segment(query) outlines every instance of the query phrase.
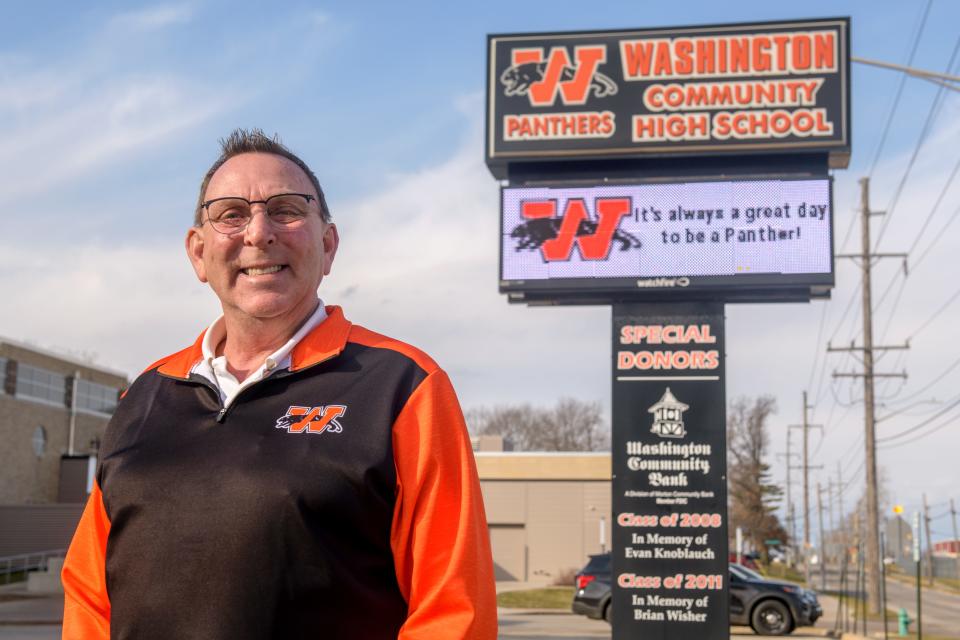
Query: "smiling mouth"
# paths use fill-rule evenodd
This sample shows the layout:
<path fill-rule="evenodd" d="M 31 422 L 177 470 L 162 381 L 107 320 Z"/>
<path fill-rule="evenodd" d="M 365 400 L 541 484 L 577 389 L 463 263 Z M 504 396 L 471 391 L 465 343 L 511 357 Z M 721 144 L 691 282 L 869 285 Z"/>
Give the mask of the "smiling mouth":
<path fill-rule="evenodd" d="M 275 265 L 267 267 L 250 267 L 241 269 L 241 271 L 244 275 L 253 276 L 266 275 L 276 273 L 286 268 L 286 265 Z"/>

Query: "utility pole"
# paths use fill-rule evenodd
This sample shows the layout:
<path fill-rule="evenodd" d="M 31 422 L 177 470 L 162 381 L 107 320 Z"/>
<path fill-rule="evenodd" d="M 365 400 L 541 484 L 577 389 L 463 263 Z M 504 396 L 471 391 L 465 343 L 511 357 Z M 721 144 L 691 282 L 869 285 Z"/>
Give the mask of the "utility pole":
<path fill-rule="evenodd" d="M 809 429 L 814 428 L 822 429 L 822 425 L 811 425 L 808 421 L 808 409 L 811 408 L 807 401 L 807 394 L 805 390 L 802 395 L 803 405 L 803 425 L 790 425 L 790 428 L 802 428 L 803 437 L 802 458 L 803 483 L 804 542 L 803 544 L 804 558 L 805 583 L 810 584 L 810 569 L 809 554 L 811 546 L 810 539 L 810 515 L 811 511 L 809 500 L 809 469 L 822 467 L 812 467 L 809 463 Z"/>
<path fill-rule="evenodd" d="M 817 498 L 818 522 L 820 545 L 820 556 L 819 560 L 821 584 L 821 591 L 826 591 L 826 547 L 824 537 L 823 521 L 822 498 L 821 484 L 817 482 Z"/>
<path fill-rule="evenodd" d="M 842 469 L 840 461 L 837 461 L 837 474 L 838 520 L 839 525 L 838 540 L 840 554 L 837 560 L 842 560 L 845 566 L 847 561 L 846 559 L 848 551 L 847 538 L 847 528 L 844 521 L 843 496 L 843 488 Z"/>
<path fill-rule="evenodd" d="M 836 530 L 834 525 L 833 512 L 833 482 L 832 478 L 828 478 L 828 488 L 827 492 L 828 504 L 829 532 L 831 533 L 831 537 L 835 538 Z"/>
<path fill-rule="evenodd" d="M 785 483 L 786 491 L 787 513 L 787 519 L 789 531 L 791 538 L 791 547 L 795 547 L 797 541 L 795 515 L 791 489 L 792 484 L 791 471 L 795 466 L 793 463 L 793 458 L 797 457 L 797 454 L 791 452 L 791 432 L 788 428 L 787 435 L 786 452 L 778 453 L 777 456 L 786 459 L 786 478 Z"/>
<path fill-rule="evenodd" d="M 953 498 L 951 498 L 950 503 L 953 536 L 954 544 L 959 546 L 955 551 L 957 575 L 958 579 L 960 579 L 960 537 L 958 537 L 957 520 L 957 513 Z"/>
<path fill-rule="evenodd" d="M 922 494 L 923 504 L 923 516 L 925 531 L 927 545 L 926 554 L 927 575 L 928 579 L 928 586 L 933 586 L 934 579 L 931 534 L 930 533 L 930 523 L 929 510 L 925 493 Z"/>
<path fill-rule="evenodd" d="M 874 381 L 879 377 L 906 377 L 906 373 L 898 374 L 874 373 L 874 352 L 879 350 L 906 349 L 910 345 L 890 346 L 877 346 L 873 344 L 873 331 L 871 269 L 876 258 L 897 257 L 904 259 L 904 270 L 906 270 L 906 254 L 891 254 L 870 252 L 870 216 L 884 214 L 878 211 L 871 211 L 869 204 L 869 178 L 861 178 L 861 220 L 862 252 L 858 254 L 840 254 L 836 256 L 858 260 L 862 271 L 862 295 L 863 345 L 858 347 L 851 343 L 849 347 L 835 348 L 828 344 L 828 351 L 849 351 L 862 353 L 863 373 L 834 373 L 834 377 L 862 377 L 864 381 L 865 453 L 866 483 L 866 555 L 867 599 L 871 613 L 880 613 L 881 601 L 879 572 L 880 568 L 878 483 L 876 462 Z"/>
<path fill-rule="evenodd" d="M 837 463 L 838 493 L 837 491 L 839 506 L 839 522 L 841 530 L 845 531 L 846 529 L 844 522 L 843 495 L 843 489 L 842 468 L 839 460 Z M 843 537 L 845 541 L 845 533 Z"/>

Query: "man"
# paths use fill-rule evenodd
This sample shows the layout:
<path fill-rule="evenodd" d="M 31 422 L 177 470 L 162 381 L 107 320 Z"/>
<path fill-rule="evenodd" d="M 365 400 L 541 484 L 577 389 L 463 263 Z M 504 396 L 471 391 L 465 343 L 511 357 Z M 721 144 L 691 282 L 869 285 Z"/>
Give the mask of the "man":
<path fill-rule="evenodd" d="M 496 610 L 488 536 L 474 461 L 458 403 L 446 374 L 427 356 L 413 347 L 351 324 L 337 306 L 324 307 L 316 292 L 323 276 L 329 274 L 340 241 L 316 177 L 297 156 L 259 131 L 237 131 L 224 141 L 222 153 L 202 182 L 194 226 L 187 232 L 186 249 L 196 275 L 217 294 L 224 312 L 191 346 L 152 365 L 129 387 L 104 435 L 95 485 L 64 563 L 64 638 L 208 639 L 281 638 L 495 638 Z"/>

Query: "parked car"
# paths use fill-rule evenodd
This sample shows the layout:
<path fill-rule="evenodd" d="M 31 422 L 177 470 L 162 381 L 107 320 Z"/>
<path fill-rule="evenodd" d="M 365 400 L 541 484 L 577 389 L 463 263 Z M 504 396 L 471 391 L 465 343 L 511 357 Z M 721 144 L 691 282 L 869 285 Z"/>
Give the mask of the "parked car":
<path fill-rule="evenodd" d="M 822 609 L 814 592 L 792 583 L 768 579 L 751 570 L 739 565 L 731 564 L 729 568 L 730 623 L 736 625 L 750 625 L 759 635 L 783 635 L 791 633 L 797 626 L 813 625 L 822 614 Z M 572 605 L 573 613 L 611 622 L 611 553 L 590 555 L 587 565 L 576 575 L 575 582 L 576 589 Z"/>
<path fill-rule="evenodd" d="M 575 593 L 572 605 L 572 611 L 577 614 L 597 619 L 602 618 L 609 622 L 611 621 L 611 553 L 604 553 L 589 556 L 588 564 L 575 575 Z"/>
<path fill-rule="evenodd" d="M 790 633 L 798 626 L 812 626 L 822 614 L 822 608 L 817 599 L 815 592 L 793 583 L 768 579 L 751 570 L 739 565 L 730 565 L 730 624 L 750 625 L 759 635 L 782 635 Z"/>
<path fill-rule="evenodd" d="M 752 570 L 756 570 L 759 568 L 756 559 L 756 554 L 743 554 L 738 558 L 736 552 L 731 552 L 728 559 L 731 564 L 738 564 Z"/>

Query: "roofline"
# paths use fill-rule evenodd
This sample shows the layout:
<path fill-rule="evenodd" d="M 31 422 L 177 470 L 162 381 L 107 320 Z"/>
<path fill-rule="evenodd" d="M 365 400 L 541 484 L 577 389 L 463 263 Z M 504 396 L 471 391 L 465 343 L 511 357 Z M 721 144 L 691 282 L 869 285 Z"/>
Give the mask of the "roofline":
<path fill-rule="evenodd" d="M 5 344 L 21 349 L 34 352 L 40 355 L 57 359 L 70 364 L 123 378 L 125 380 L 129 381 L 129 373 L 97 364 L 81 360 L 77 357 L 62 353 L 52 349 L 45 348 L 0 336 L 0 345 Z"/>
<path fill-rule="evenodd" d="M 478 457 L 582 457 L 609 457 L 612 453 L 608 451 L 594 452 L 564 451 L 558 452 L 554 451 L 478 451 L 473 454 Z"/>

